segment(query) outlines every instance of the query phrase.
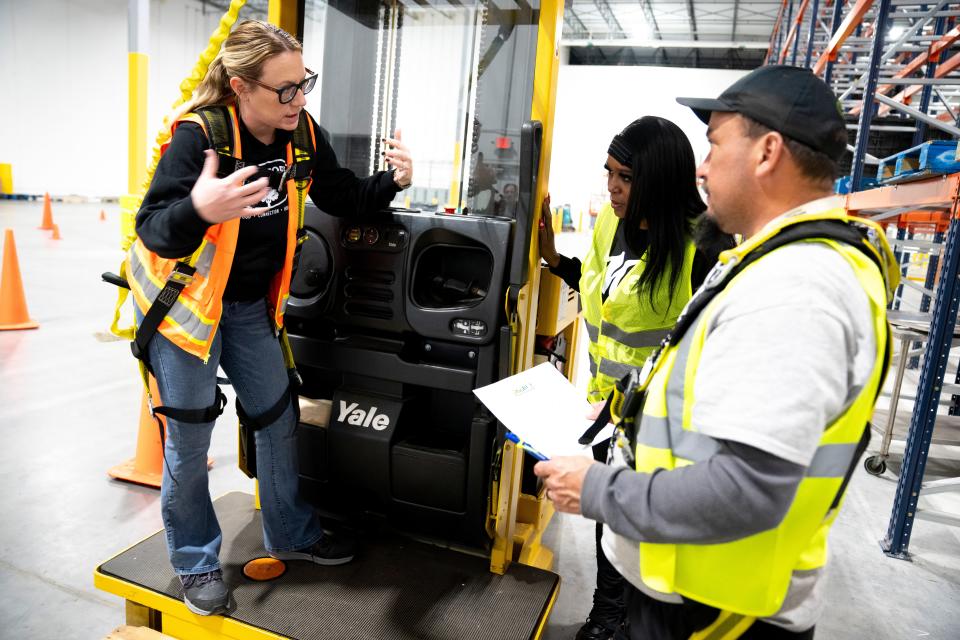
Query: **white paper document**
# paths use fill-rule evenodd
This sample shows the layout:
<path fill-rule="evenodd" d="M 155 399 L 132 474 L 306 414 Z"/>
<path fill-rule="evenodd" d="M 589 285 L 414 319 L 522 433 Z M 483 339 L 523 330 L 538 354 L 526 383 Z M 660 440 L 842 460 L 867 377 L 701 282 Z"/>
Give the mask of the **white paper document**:
<path fill-rule="evenodd" d="M 578 390 L 550 363 L 545 363 L 473 391 L 480 400 L 505 427 L 525 443 L 549 458 L 568 455 L 582 455 L 592 458 L 591 445 L 579 445 L 578 439 L 593 421 L 586 417 L 591 409 L 583 392 Z M 614 427 L 609 424 L 594 439 L 595 443 L 610 437 Z"/>

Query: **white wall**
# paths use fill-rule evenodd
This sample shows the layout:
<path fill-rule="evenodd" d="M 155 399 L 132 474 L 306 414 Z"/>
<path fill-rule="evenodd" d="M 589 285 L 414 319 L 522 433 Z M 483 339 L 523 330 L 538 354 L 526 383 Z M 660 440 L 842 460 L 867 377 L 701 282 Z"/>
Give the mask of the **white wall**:
<path fill-rule="evenodd" d="M 17 192 L 117 196 L 127 191 L 127 0 L 0 0 L 0 162 L 13 163 L 14 185 Z M 668 68 L 562 66 L 560 72 L 551 184 L 554 204 L 569 202 L 576 208 L 586 208 L 591 192 L 604 194 L 603 164 L 610 139 L 625 125 L 641 115 L 653 114 L 671 118 L 687 132 L 700 156 L 705 151 L 704 128 L 689 111 L 673 102 L 676 95 L 714 96 L 740 76 L 741 72 Z M 148 132 L 148 154 L 167 110 L 178 96 L 178 85 L 192 68 L 218 22 L 220 12 L 204 8 L 199 0 L 151 0 Z M 432 114 L 425 129 L 410 121 L 413 114 L 405 114 L 403 121 L 406 135 L 415 148 L 431 149 L 429 141 L 415 142 L 414 132 L 437 129 L 438 123 Z M 430 80 L 420 80 L 423 87 L 436 86 Z M 423 99 L 435 101 L 426 90 Z M 310 98 L 319 106 L 319 94 Z M 251 16 L 245 9 L 240 19 Z"/>
<path fill-rule="evenodd" d="M 670 119 L 684 130 L 691 142 L 698 164 L 709 150 L 705 138 L 706 126 L 688 109 L 675 102 L 677 96 L 715 97 L 747 72 L 739 71 L 653 67 L 605 66 L 564 66 L 560 67 L 549 187 L 553 206 L 570 203 L 576 223 L 576 211 L 587 211 L 591 195 L 607 196 L 604 165 L 610 140 L 629 123 L 645 115 L 653 115 Z"/>
<path fill-rule="evenodd" d="M 118 196 L 127 192 L 127 104 L 127 1 L 121 0 L 0 0 L 0 136 L 0 162 L 12 163 L 16 192 Z M 178 96 L 178 85 L 190 70 L 220 19 L 220 13 L 208 8 L 205 16 L 198 0 L 151 0 L 150 58 L 148 100 L 148 153 L 168 108 Z"/>
<path fill-rule="evenodd" d="M 0 77 L 5 85 L 0 94 L 0 162 L 13 163 L 14 189 L 19 192 L 86 193 L 97 192 L 117 194 L 125 190 L 126 152 L 126 1 L 86 1 L 37 0 L 32 2 L 5 0 L 0 3 Z"/>

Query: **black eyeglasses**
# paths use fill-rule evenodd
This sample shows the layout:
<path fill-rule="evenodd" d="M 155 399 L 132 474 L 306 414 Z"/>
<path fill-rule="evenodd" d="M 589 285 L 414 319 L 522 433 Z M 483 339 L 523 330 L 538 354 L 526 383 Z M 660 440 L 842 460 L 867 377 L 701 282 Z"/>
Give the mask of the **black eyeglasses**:
<path fill-rule="evenodd" d="M 304 95 L 310 93 L 314 87 L 319 75 L 306 68 L 307 77 L 299 83 L 286 85 L 280 88 L 276 88 L 261 82 L 255 79 L 245 77 L 243 78 L 259 86 L 277 93 L 280 104 L 287 104 L 293 100 L 298 90 L 302 91 Z"/>

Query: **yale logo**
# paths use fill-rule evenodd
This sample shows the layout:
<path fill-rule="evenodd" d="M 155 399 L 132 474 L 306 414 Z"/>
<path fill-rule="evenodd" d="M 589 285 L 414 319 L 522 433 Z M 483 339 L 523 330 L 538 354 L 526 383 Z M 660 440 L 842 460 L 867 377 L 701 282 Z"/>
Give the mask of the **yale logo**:
<path fill-rule="evenodd" d="M 341 423 L 345 422 L 352 425 L 366 427 L 371 427 L 375 430 L 380 431 L 385 429 L 390 426 L 390 420 L 389 416 L 383 413 L 377 413 L 378 407 L 372 406 L 367 410 L 360 409 L 358 403 L 354 402 L 348 405 L 346 401 L 340 400 L 340 413 L 338 419 Z"/>

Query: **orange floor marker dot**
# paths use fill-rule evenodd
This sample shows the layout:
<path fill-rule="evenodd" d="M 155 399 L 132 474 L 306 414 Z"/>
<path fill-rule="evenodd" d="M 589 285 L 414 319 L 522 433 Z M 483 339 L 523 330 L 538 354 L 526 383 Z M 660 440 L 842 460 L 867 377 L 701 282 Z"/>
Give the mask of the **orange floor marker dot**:
<path fill-rule="evenodd" d="M 244 566 L 243 571 L 244 575 L 249 578 L 256 581 L 269 581 L 280 577 L 286 572 L 286 565 L 283 561 L 269 557 L 261 557 L 250 561 Z"/>

